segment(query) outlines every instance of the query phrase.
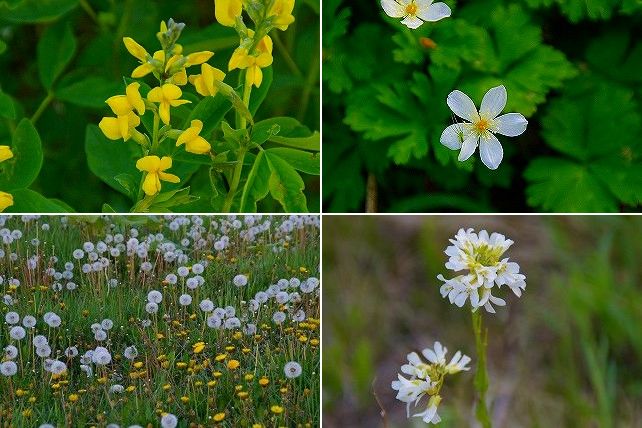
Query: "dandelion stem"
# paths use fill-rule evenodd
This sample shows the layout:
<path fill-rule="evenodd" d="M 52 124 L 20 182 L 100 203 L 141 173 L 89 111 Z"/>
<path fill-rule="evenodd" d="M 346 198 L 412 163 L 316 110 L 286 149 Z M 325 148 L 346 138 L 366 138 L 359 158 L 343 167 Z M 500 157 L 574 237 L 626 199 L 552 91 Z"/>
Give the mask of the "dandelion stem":
<path fill-rule="evenodd" d="M 488 409 L 486 401 L 486 394 L 488 387 L 488 378 L 486 360 L 487 338 L 487 329 L 483 329 L 482 313 L 478 310 L 472 312 L 472 323 L 475 336 L 477 359 L 477 365 L 474 382 L 475 388 L 477 392 L 476 418 L 483 428 L 491 428 L 492 424 L 488 413 Z"/>

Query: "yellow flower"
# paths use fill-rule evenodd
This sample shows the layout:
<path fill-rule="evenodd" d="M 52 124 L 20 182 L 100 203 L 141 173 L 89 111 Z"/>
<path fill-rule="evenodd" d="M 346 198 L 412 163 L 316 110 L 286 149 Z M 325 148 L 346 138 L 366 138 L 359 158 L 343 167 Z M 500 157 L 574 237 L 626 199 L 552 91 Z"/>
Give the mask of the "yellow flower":
<path fill-rule="evenodd" d="M 176 145 L 177 147 L 185 143 L 185 151 L 196 154 L 204 154 L 209 152 L 211 148 L 210 144 L 205 139 L 199 135 L 202 129 L 203 125 L 202 121 L 198 120 L 191 120 L 191 126 L 182 133 L 177 140 Z"/>
<path fill-rule="evenodd" d="M 186 58 L 185 67 L 189 67 L 191 66 L 198 65 L 206 63 L 210 59 L 211 59 L 214 53 L 210 51 L 199 51 L 201 52 L 196 52 L 189 54 L 184 58 Z"/>
<path fill-rule="evenodd" d="M 143 115 L 145 112 L 145 104 L 142 97 L 139 92 L 140 84 L 135 82 L 128 85 L 126 89 L 126 95 L 121 95 L 113 96 L 106 100 L 106 102 L 117 116 L 123 116 L 127 115 L 134 110 L 138 111 L 138 115 Z"/>
<path fill-rule="evenodd" d="M 251 56 L 246 48 L 240 47 L 235 50 L 231 57 L 227 69 L 232 70 L 237 68 L 242 69 L 246 69 L 246 85 L 260 87 L 263 76 L 261 68 L 269 67 L 273 61 L 272 52 L 273 48 L 273 44 L 272 40 L 269 36 L 265 36 L 256 46 L 256 52 Z M 254 34 L 252 30 L 248 30 L 248 34 L 251 38 Z"/>
<path fill-rule="evenodd" d="M 284 410 L 283 407 L 276 405 L 272 405 L 270 409 L 272 413 L 277 414 L 281 414 L 283 411 Z"/>
<path fill-rule="evenodd" d="M 165 84 L 161 87 L 154 87 L 149 93 L 147 97 L 150 102 L 159 103 L 159 114 L 161 119 L 165 124 L 169 124 L 170 120 L 170 107 L 176 107 L 186 103 L 191 103 L 187 100 L 182 100 L 178 99 L 183 95 L 181 89 L 177 86 L 173 84 Z"/>
<path fill-rule="evenodd" d="M 275 0 L 272 6 L 268 12 L 268 16 L 272 16 L 273 20 L 272 22 L 275 27 L 283 31 L 287 29 L 289 25 L 293 23 L 295 19 L 292 13 L 295 1 L 296 0 Z"/>
<path fill-rule="evenodd" d="M 117 140 L 122 139 L 127 142 L 134 134 L 139 132 L 134 129 L 140 124 L 140 118 L 132 110 L 128 114 L 116 117 L 105 117 L 100 121 L 99 126 L 106 137 L 112 140 Z"/>
<path fill-rule="evenodd" d="M 190 401 L 189 397 L 185 396 L 183 396 L 179 399 L 184 403 L 188 403 Z"/>
<path fill-rule="evenodd" d="M 0 212 L 2 212 L 7 208 L 10 206 L 14 205 L 13 197 L 11 194 L 4 192 L 0 191 Z"/>
<path fill-rule="evenodd" d="M 155 67 L 150 61 L 152 58 L 155 60 L 159 60 L 156 52 L 153 57 L 140 45 L 130 37 L 123 37 L 123 43 L 130 54 L 139 60 L 141 64 L 133 70 L 131 77 L 136 78 L 142 77 L 153 71 Z M 162 58 L 160 61 L 163 62 Z"/>
<path fill-rule="evenodd" d="M 79 398 L 80 397 L 76 394 L 71 394 L 68 396 L 68 400 L 71 402 L 76 402 Z"/>
<path fill-rule="evenodd" d="M 226 74 L 222 71 L 205 63 L 201 65 L 201 74 L 193 75 L 189 77 L 189 81 L 193 84 L 198 93 L 203 96 L 215 96 L 218 92 L 218 88 L 213 82 L 218 81 L 222 82 Z"/>
<path fill-rule="evenodd" d="M 216 381 L 214 380 L 210 380 L 212 381 L 208 381 L 207 386 L 210 387 L 214 387 L 216 385 Z"/>
<path fill-rule="evenodd" d="M 0 162 L 2 162 L 11 158 L 14 156 L 12 151 L 10 147 L 5 145 L 0 145 Z"/>
<path fill-rule="evenodd" d="M 134 366 L 135 368 L 139 368 L 143 367 L 143 362 L 136 362 L 135 364 L 134 362 Z"/>
<path fill-rule="evenodd" d="M 133 392 L 135 390 L 135 386 L 131 385 L 125 389 L 127 390 L 125 391 L 129 392 Z"/>
<path fill-rule="evenodd" d="M 222 25 L 231 27 L 235 25 L 236 21 L 236 18 L 240 16 L 242 11 L 242 0 L 215 0 L 215 16 L 217 21 Z"/>
<path fill-rule="evenodd" d="M 213 417 L 214 421 L 219 422 L 224 420 L 226 415 L 224 412 L 222 412 L 215 414 Z"/>
<path fill-rule="evenodd" d="M 215 357 L 215 361 L 219 362 L 220 361 L 224 360 L 227 356 L 226 354 L 219 354 Z"/>
<path fill-rule="evenodd" d="M 205 343 L 203 342 L 198 342 L 193 345 L 193 352 L 196 354 L 200 353 L 204 350 L 205 346 Z"/>
<path fill-rule="evenodd" d="M 259 380 L 259 384 L 262 386 L 267 386 L 269 383 L 269 379 L 264 377 Z"/>
<path fill-rule="evenodd" d="M 161 180 L 173 183 L 180 183 L 180 178 L 175 175 L 164 172 L 164 171 L 172 167 L 172 159 L 166 156 L 162 158 L 155 156 L 147 156 L 138 160 L 136 164 L 137 169 L 141 171 L 147 172 L 142 188 L 147 195 L 154 195 L 160 192 L 161 188 Z"/>
<path fill-rule="evenodd" d="M 233 370 L 237 369 L 240 365 L 240 362 L 237 360 L 233 359 L 229 361 L 228 361 L 227 365 L 228 369 Z"/>

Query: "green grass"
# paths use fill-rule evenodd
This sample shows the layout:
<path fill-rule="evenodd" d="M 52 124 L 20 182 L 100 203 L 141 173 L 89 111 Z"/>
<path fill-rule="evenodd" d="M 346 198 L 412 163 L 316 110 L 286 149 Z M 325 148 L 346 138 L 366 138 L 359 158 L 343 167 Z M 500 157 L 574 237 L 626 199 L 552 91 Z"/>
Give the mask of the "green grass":
<path fill-rule="evenodd" d="M 188 291 L 181 280 L 175 285 L 163 284 L 163 279 L 181 265 L 157 261 L 151 276 L 140 274 L 140 258 L 122 255 L 113 262 L 106 274 L 80 274 L 77 261 L 73 281 L 80 285 L 73 291 L 54 292 L 51 278 L 44 276 L 45 267 L 42 262 L 31 277 L 27 277 L 26 259 L 37 252 L 45 262 L 54 254 L 59 258 L 56 268 L 61 271 L 74 250 L 88 240 L 95 243 L 111 228 L 111 233 L 126 232 L 133 226 L 140 231 L 139 239 L 150 233 L 163 232 L 166 241 L 178 243 L 186 236 L 187 227 L 172 233 L 168 228 L 169 219 L 145 218 L 141 224 L 131 224 L 122 218 L 72 217 L 65 228 L 58 218 L 44 218 L 24 224 L 18 217 L 8 220 L 5 227 L 22 230 L 24 235 L 19 241 L 3 247 L 8 256 L 0 259 L 0 275 L 5 276 L 0 295 L 10 294 L 16 302 L 12 307 L 2 306 L 2 318 L 9 310 L 38 318 L 35 330 L 18 343 L 9 338 L 7 325 L 0 327 L 0 345 L 2 349 L 11 342 L 20 348 L 18 374 L 10 379 L 0 376 L 0 425 L 27 427 L 47 423 L 63 426 L 105 426 L 110 423 L 159 426 L 160 413 L 167 412 L 179 417 L 179 427 L 194 424 L 212 426 L 214 414 L 226 413 L 219 426 L 319 426 L 319 292 L 304 294 L 300 303 L 292 303 L 288 311 L 271 298 L 253 315 L 248 309 L 247 301 L 280 279 L 318 277 L 319 255 L 318 227 L 310 226 L 290 234 L 291 239 L 285 248 L 280 243 L 283 238 L 276 230 L 286 217 L 272 217 L 272 226 L 253 242 L 244 242 L 237 229 L 229 232 L 230 246 L 222 252 L 213 251 L 211 241 L 204 251 L 188 247 L 183 249 L 189 257 L 188 266 L 202 260 L 210 260 L 203 275 L 206 283 L 190 293 L 194 301 L 186 309 L 178 304 L 178 297 Z M 81 354 L 99 345 L 108 347 L 113 362 L 88 379 L 80 370 L 79 356 L 71 360 L 58 356 L 69 365 L 66 374 L 58 378 L 43 370 L 40 358 L 33 355 L 31 339 L 35 333 L 47 336 L 54 355 L 69 346 L 76 345 Z M 206 327 L 206 317 L 197 304 L 207 297 L 218 307 L 233 306 L 242 323 L 255 323 L 258 328 L 257 335 L 245 335 L 238 330 L 217 330 Z M 106 342 L 97 343 L 89 326 L 105 318 L 113 319 L 114 325 Z M 272 314 L 279 309 L 292 314 L 301 307 L 310 319 L 302 322 L 286 321 L 281 327 L 272 321 Z M 158 313 L 150 316 L 145 311 L 148 291 L 161 290 L 164 296 Z M 298 361 L 303 367 L 302 375 L 294 379 L 285 379 L 283 367 L 287 361 Z M 57 329 L 47 328 L 41 316 L 50 310 L 62 317 L 62 326 Z M 132 363 L 121 355 L 129 344 L 137 347 L 139 355 Z M 248 285 L 239 289 L 232 284 L 232 277 L 241 273 L 249 277 Z M 116 383 L 133 389 L 120 394 L 109 393 L 108 388 Z M 21 280 L 21 286 L 11 290 L 7 279 L 12 276 Z M 202 353 L 194 354 L 192 345 L 202 340 L 206 345 Z M 120 282 L 116 288 L 107 287 L 107 279 L 116 277 Z M 275 404 L 284 408 L 283 414 L 275 414 L 270 410 Z M 240 366 L 234 370 L 226 365 L 232 359 L 238 360 Z M 37 235 L 41 242 L 37 250 L 29 241 Z M 151 327 L 142 328 L 141 319 L 151 319 Z M 38 227 L 46 222 L 52 229 L 45 233 Z M 15 262 L 9 261 L 9 251 L 19 255 Z M 258 384 L 262 376 L 269 380 L 267 387 Z M 76 403 L 69 400 L 71 393 L 80 396 Z M 226 359 L 217 362 L 215 357 L 224 354 Z M 134 362 L 142 362 L 142 367 L 134 368 Z M 247 392 L 247 398 L 239 397 L 239 392 Z M 154 261 L 156 253 L 150 250 L 150 258 Z M 273 252 L 274 247 L 284 248 L 281 252 Z M 209 229 L 217 237 L 221 233 Z M 207 226 L 211 217 L 204 217 Z M 215 217 L 220 224 L 224 217 Z"/>

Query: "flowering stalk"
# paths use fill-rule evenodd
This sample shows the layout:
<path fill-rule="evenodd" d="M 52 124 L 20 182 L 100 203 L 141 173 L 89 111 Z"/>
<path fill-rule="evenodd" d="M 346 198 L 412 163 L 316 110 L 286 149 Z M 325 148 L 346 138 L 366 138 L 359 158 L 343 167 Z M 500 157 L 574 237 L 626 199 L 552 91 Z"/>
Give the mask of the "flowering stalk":
<path fill-rule="evenodd" d="M 492 424 L 488 413 L 486 399 L 486 394 L 488 387 L 488 378 L 486 362 L 487 338 L 487 329 L 483 329 L 483 320 L 481 311 L 472 311 L 472 323 L 475 336 L 477 359 L 477 366 L 475 374 L 474 383 L 478 396 L 477 398 L 476 417 L 480 424 L 485 428 L 490 428 Z"/>

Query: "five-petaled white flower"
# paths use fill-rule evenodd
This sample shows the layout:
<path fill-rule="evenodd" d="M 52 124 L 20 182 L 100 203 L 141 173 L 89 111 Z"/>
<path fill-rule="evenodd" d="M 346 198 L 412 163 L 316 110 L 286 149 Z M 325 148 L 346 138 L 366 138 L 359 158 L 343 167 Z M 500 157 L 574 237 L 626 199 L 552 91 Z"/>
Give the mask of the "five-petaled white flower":
<path fill-rule="evenodd" d="M 424 21 L 434 22 L 450 16 L 451 10 L 448 5 L 442 2 L 433 3 L 433 0 L 381 0 L 381 5 L 387 15 L 393 18 L 403 18 L 402 23 L 411 29 L 415 29 L 422 25 Z"/>
<path fill-rule="evenodd" d="M 465 161 L 473 155 L 479 145 L 480 156 L 482 161 L 489 169 L 494 170 L 498 168 L 503 158 L 503 149 L 499 141 L 494 134 L 498 134 L 512 137 L 521 135 L 526 129 L 528 122 L 521 113 L 509 113 L 498 116 L 506 106 L 507 94 L 505 86 L 501 85 L 490 89 L 484 96 L 479 112 L 471 99 L 465 94 L 457 89 L 447 96 L 447 104 L 456 115 L 470 122 L 456 123 L 447 127 L 443 132 L 440 139 L 440 143 L 452 150 L 460 150 L 458 161 Z"/>

